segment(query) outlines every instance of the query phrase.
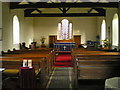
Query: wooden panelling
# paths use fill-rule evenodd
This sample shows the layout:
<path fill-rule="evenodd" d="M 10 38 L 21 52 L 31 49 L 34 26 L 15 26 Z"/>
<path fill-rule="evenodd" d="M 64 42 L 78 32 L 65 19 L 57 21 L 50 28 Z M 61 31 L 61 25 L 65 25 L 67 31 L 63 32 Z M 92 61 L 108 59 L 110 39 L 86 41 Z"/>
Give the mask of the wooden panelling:
<path fill-rule="evenodd" d="M 76 48 L 78 48 L 78 47 L 81 43 L 81 35 L 74 35 L 74 41 L 76 44 Z"/>

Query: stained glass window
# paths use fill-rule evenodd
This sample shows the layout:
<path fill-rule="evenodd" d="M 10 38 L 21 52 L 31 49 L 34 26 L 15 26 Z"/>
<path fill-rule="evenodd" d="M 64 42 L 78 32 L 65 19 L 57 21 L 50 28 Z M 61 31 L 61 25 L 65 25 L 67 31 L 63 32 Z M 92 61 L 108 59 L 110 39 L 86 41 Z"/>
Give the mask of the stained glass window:
<path fill-rule="evenodd" d="M 59 24 L 58 22 L 58 32 L 57 39 L 59 40 L 63 40 L 72 39 L 72 23 L 70 23 L 67 19 L 63 19 Z"/>

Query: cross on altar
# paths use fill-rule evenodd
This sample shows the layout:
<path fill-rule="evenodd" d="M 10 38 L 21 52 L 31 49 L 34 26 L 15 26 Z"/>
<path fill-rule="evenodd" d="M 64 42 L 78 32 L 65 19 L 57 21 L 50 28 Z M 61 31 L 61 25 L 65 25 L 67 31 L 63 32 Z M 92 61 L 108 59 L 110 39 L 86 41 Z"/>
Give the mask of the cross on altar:
<path fill-rule="evenodd" d="M 66 46 L 63 47 L 65 51 L 66 47 Z"/>

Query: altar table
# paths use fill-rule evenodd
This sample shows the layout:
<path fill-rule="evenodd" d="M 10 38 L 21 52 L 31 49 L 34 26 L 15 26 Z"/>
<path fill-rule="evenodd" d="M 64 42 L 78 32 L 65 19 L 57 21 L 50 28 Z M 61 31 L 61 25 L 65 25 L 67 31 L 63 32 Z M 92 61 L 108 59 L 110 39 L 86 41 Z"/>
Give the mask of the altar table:
<path fill-rule="evenodd" d="M 76 43 L 74 42 L 58 42 L 54 43 L 54 48 L 58 48 L 58 51 L 71 51 L 71 49 L 76 47 Z"/>

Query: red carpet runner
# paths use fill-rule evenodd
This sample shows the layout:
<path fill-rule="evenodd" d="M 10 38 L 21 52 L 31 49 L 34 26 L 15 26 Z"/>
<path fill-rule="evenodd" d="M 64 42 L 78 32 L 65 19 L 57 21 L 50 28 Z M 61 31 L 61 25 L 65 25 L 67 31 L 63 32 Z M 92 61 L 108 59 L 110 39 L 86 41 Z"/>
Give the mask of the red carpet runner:
<path fill-rule="evenodd" d="M 72 59 L 71 54 L 59 54 L 56 58 L 56 60 L 54 64 L 54 67 L 72 67 Z"/>

